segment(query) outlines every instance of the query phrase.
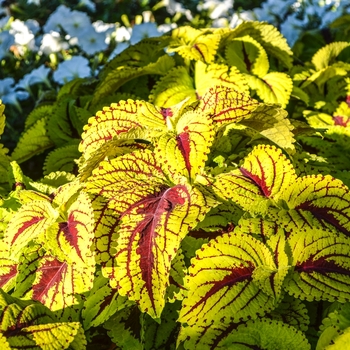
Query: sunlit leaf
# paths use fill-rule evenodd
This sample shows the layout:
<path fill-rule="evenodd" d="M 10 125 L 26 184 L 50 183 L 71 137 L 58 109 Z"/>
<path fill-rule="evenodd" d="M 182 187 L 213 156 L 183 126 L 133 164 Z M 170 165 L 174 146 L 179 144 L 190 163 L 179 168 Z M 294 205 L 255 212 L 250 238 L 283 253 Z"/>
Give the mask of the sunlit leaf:
<path fill-rule="evenodd" d="M 120 295 L 126 295 L 140 305 L 141 310 L 155 318 L 160 316 L 165 304 L 165 295 L 166 289 L 169 284 L 169 277 L 172 259 L 174 258 L 182 240 L 196 221 L 201 219 L 209 208 L 202 194 L 197 190 L 184 185 L 177 185 L 170 188 L 165 188 L 159 192 L 145 196 L 122 215 L 119 233 L 117 257 L 118 273 L 116 281 L 111 281 L 113 287 L 117 283 Z"/>
<path fill-rule="evenodd" d="M 337 236 L 325 230 L 318 230 L 314 228 L 308 230 L 304 233 L 299 231 L 288 238 L 288 242 L 291 248 L 294 270 L 284 287 L 288 293 L 300 299 L 309 301 L 316 300 L 324 300 L 345 302 L 350 300 L 350 258 L 348 253 L 350 249 L 350 242 L 345 236 Z"/>
<path fill-rule="evenodd" d="M 209 63 L 213 61 L 220 39 L 220 35 L 214 34 L 209 31 L 196 29 L 189 26 L 184 26 L 174 29 L 172 32 L 172 39 L 169 44 L 167 51 L 170 52 L 177 52 L 183 57 L 191 60 L 202 61 L 206 63 Z"/>
<path fill-rule="evenodd" d="M 36 238 L 39 234 L 44 232 L 49 226 L 55 222 L 58 216 L 58 212 L 54 209 L 52 207 L 50 203 L 43 200 L 39 201 L 33 201 L 23 205 L 13 216 L 8 225 L 6 230 L 4 239 L 11 247 L 11 256 L 15 257 L 30 241 Z"/>
<path fill-rule="evenodd" d="M 315 67 L 318 71 L 331 65 L 339 54 L 346 48 L 350 46 L 348 42 L 343 41 L 345 42 L 336 41 L 338 42 L 333 42 L 323 47 L 316 52 L 312 58 L 311 62 L 313 63 Z"/>
<path fill-rule="evenodd" d="M 188 290 L 188 294 L 184 300 L 180 314 L 179 322 L 190 324 L 199 324 L 207 325 L 213 322 L 227 324 L 231 322 L 237 322 L 262 315 L 274 308 L 274 298 L 262 291 L 259 285 L 254 282 L 253 274 L 259 266 L 275 266 L 270 252 L 262 243 L 250 236 L 243 234 L 226 234 L 203 246 L 197 253 L 196 258 L 192 260 L 185 286 Z"/>

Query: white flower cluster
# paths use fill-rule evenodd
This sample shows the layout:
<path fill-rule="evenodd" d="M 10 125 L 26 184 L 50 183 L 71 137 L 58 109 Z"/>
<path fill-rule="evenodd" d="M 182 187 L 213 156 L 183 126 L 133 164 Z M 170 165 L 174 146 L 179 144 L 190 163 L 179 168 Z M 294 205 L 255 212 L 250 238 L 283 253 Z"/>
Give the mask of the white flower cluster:
<path fill-rule="evenodd" d="M 143 12 L 143 22 L 130 27 L 122 26 L 118 23 L 106 23 L 99 21 L 92 23 L 89 16 L 84 11 L 72 10 L 64 5 L 60 5 L 49 17 L 42 29 L 36 20 L 28 20 L 24 22 L 9 16 L 5 8 L 0 6 L 0 62 L 9 55 L 21 57 L 30 52 L 34 52 L 41 57 L 48 57 L 47 62 L 56 62 L 54 72 L 51 65 L 42 65 L 28 73 L 16 85 L 13 78 L 0 79 L 0 98 L 5 103 L 19 106 L 18 100 L 27 99 L 31 94 L 31 86 L 40 83 L 52 89 L 52 80 L 57 84 L 63 84 L 77 77 L 88 77 L 97 73 L 99 68 L 93 65 L 95 56 L 107 50 L 112 42 L 116 43 L 115 50 L 108 56 L 109 61 L 131 44 L 135 44 L 144 38 L 159 36 L 176 27 L 176 23 L 158 25 L 150 20 L 150 13 Z M 207 11 L 213 27 L 234 27 L 246 20 L 253 20 L 266 21 L 277 26 L 292 47 L 303 31 L 316 23 L 322 29 L 344 13 L 350 13 L 350 2 L 342 0 L 267 0 L 259 7 L 249 11 L 233 12 L 234 0 L 203 0 L 197 7 L 198 11 Z M 193 18 L 193 14 L 180 3 L 174 0 L 163 0 L 163 4 L 170 16 L 183 15 L 190 22 Z M 95 3 L 90 0 L 80 0 L 79 4 L 91 11 L 95 11 Z M 40 6 L 40 0 L 29 0 L 26 2 Z M 0 0 L 1 5 L 4 0 Z"/>

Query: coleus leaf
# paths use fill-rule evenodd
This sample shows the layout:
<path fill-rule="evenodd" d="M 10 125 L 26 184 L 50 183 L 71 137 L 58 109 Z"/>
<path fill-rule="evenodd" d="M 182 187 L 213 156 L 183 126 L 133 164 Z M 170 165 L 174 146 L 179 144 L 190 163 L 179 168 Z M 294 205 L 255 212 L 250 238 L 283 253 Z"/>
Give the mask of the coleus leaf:
<path fill-rule="evenodd" d="M 207 350 L 226 349 L 244 350 L 255 349 L 274 349 L 289 350 L 291 349 L 310 350 L 311 347 L 303 333 L 295 328 L 280 321 L 267 319 L 250 320 L 245 323 L 236 324 L 232 323 L 228 325 L 224 324 L 215 324 L 208 327 L 201 324 L 197 324 L 181 328 L 178 343 L 183 343 L 184 350 L 199 349 Z"/>
<path fill-rule="evenodd" d="M 146 195 L 122 214 L 119 233 L 117 257 L 118 273 L 116 281 L 111 281 L 112 286 L 118 285 L 120 295 L 128 295 L 129 299 L 136 301 L 139 305 L 142 311 L 147 313 L 154 318 L 159 318 L 165 304 L 165 294 L 169 281 L 171 262 L 174 258 L 182 240 L 196 221 L 201 219 L 209 209 L 208 204 L 200 191 L 187 185 L 177 185 L 169 188 L 164 188 L 159 192 Z"/>
<path fill-rule="evenodd" d="M 260 78 L 250 75 L 246 74 L 245 77 L 247 82 L 251 89 L 255 90 L 260 98 L 266 103 L 279 103 L 282 108 L 286 108 L 287 104 L 288 104 L 293 87 L 293 82 L 291 78 L 285 73 L 281 72 L 270 72 Z"/>
<path fill-rule="evenodd" d="M 342 41 L 338 41 L 329 44 L 323 47 L 316 52 L 312 58 L 311 61 L 315 67 L 318 71 L 323 69 L 331 65 L 339 54 L 347 47 L 349 47 L 350 45 L 348 42 Z"/>
<path fill-rule="evenodd" d="M 250 212 L 265 212 L 271 203 L 270 200 L 274 203 L 278 201 L 281 194 L 296 178 L 295 172 L 289 160 L 283 154 L 281 150 L 273 146 L 257 145 L 253 150 L 244 160 L 240 168 L 227 173 L 217 175 L 213 187 L 214 192 L 221 198 L 233 201 L 244 209 Z"/>
<path fill-rule="evenodd" d="M 40 348 L 41 349 L 65 349 L 69 348 L 78 350 L 85 349 L 86 341 L 83 330 L 80 323 L 76 322 L 71 322 L 65 323 L 56 321 L 56 318 L 52 312 L 42 304 L 32 301 L 23 301 L 6 294 L 0 289 L 0 320 L 0 333 L 3 337 L 0 341 L 2 349 Z M 4 338 L 8 347 L 4 346 L 5 342 Z"/>
<path fill-rule="evenodd" d="M 326 230 L 312 228 L 304 232 L 298 231 L 292 234 L 288 239 L 292 255 L 292 263 L 294 270 L 284 285 L 285 290 L 290 294 L 300 299 L 309 301 L 316 300 L 324 300 L 345 302 L 350 300 L 350 260 L 349 256 L 350 244 L 348 238 L 344 236 L 338 236 Z"/>
<path fill-rule="evenodd" d="M 191 325 L 196 324 L 208 325 L 214 322 L 227 324 L 256 317 L 272 310 L 275 306 L 275 299 L 262 291 L 259 285 L 254 282 L 253 274 L 259 266 L 276 267 L 270 252 L 264 244 L 250 236 L 236 233 L 223 235 L 203 246 L 197 253 L 196 258 L 192 260 L 185 286 L 188 290 L 188 294 L 184 300 L 178 321 Z M 231 313 L 234 308 L 235 312 Z"/>
<path fill-rule="evenodd" d="M 11 247 L 10 253 L 12 257 L 17 257 L 22 249 L 32 240 L 36 238 L 39 234 L 43 232 L 51 225 L 55 222 L 59 214 L 51 205 L 51 203 L 44 200 L 36 200 L 23 205 L 13 216 L 8 225 L 4 235 L 5 242 Z"/>
<path fill-rule="evenodd" d="M 44 175 L 48 175 L 52 172 L 60 171 L 71 172 L 73 173 L 77 165 L 76 160 L 80 158 L 81 154 L 78 150 L 78 144 L 72 144 L 66 146 L 60 147 L 49 153 L 45 160 L 43 171 Z"/>
<path fill-rule="evenodd" d="M 142 331 L 141 335 L 142 337 L 143 349 L 146 350 L 160 349 L 175 350 L 176 348 L 176 339 L 180 324 L 176 322 L 178 317 L 178 311 L 180 307 L 179 302 L 173 303 L 167 303 L 162 313 L 160 322 L 159 323 L 152 319 L 149 315 L 145 314 L 142 319 Z"/>
<path fill-rule="evenodd" d="M 155 155 L 160 164 L 165 162 L 164 171 L 174 182 L 178 182 L 179 175 L 186 177 L 192 183 L 198 174 L 202 171 L 209 152 L 211 144 L 214 138 L 214 128 L 212 124 L 212 119 L 206 115 L 202 113 L 194 111 L 188 111 L 181 115 L 175 127 L 175 132 L 167 133 L 160 137 L 155 149 Z"/>
<path fill-rule="evenodd" d="M 271 24 L 265 22 L 253 21 L 245 21 L 235 28 L 232 32 L 228 37 L 228 41 L 233 38 L 249 35 L 263 46 L 267 53 L 277 58 L 282 64 L 288 68 L 292 67 L 293 60 L 292 57 L 293 53 L 287 42 L 287 41 L 275 26 Z"/>
<path fill-rule="evenodd" d="M 56 257 L 46 254 L 42 246 L 32 242 L 23 250 L 23 255 L 19 258 L 18 273 L 16 281 L 16 289 L 13 296 L 27 299 L 31 299 L 39 301 L 50 309 L 60 315 L 62 321 L 71 317 L 76 318 L 81 306 L 81 302 L 79 294 L 89 291 L 92 287 L 95 268 L 95 264 L 90 261 L 90 265 L 70 265 L 66 262 L 60 262 Z"/>
<path fill-rule="evenodd" d="M 259 77 L 263 77 L 268 73 L 269 67 L 269 63 L 268 58 L 266 52 L 261 44 L 257 41 L 248 35 L 236 38 L 229 42 L 226 48 L 225 54 L 227 62 L 230 66 L 236 66 L 240 72 L 246 73 L 253 74 Z"/>
<path fill-rule="evenodd" d="M 157 82 L 151 91 L 150 97 L 150 101 L 156 105 L 165 108 L 167 108 L 177 104 L 185 99 L 189 99 L 189 102 L 193 102 L 197 100 L 197 97 L 193 78 L 189 74 L 186 68 L 182 66 L 179 66 L 172 69 Z"/>
<path fill-rule="evenodd" d="M 261 104 L 252 112 L 252 116 L 241 121 L 242 124 L 252 129 L 257 131 L 262 135 L 273 142 L 276 145 L 284 149 L 289 153 L 294 153 L 295 149 L 294 143 L 295 141 L 293 131 L 294 127 L 288 119 L 288 113 L 275 105 Z"/>
<path fill-rule="evenodd" d="M 114 209 L 108 200 L 101 196 L 95 195 L 92 200 L 92 205 L 94 216 L 95 225 L 93 231 L 95 235 L 92 248 L 94 252 L 95 260 L 97 264 L 101 265 L 102 273 L 104 277 L 115 278 L 115 273 L 116 265 L 115 258 L 119 224 L 119 214 Z"/>
<path fill-rule="evenodd" d="M 16 162 L 21 163 L 29 159 L 33 156 L 41 153 L 50 148 L 54 145 L 47 133 L 47 117 L 41 119 L 36 122 L 27 130 L 21 135 L 16 147 L 11 155 L 12 159 L 18 161 Z"/>
<path fill-rule="evenodd" d="M 10 248 L 2 238 L 0 241 L 0 288 L 6 292 L 12 290 L 15 284 L 15 280 L 17 273 L 17 260 L 9 258 L 10 254 L 9 253 Z"/>
<path fill-rule="evenodd" d="M 133 204 L 141 200 L 146 196 L 159 191 L 169 184 L 161 167 L 157 162 L 154 153 L 148 150 L 138 151 L 118 157 L 109 161 L 102 162 L 98 168 L 93 171 L 92 175 L 86 183 L 86 188 L 88 192 L 97 194 L 113 202 L 115 212 L 121 214 Z"/>
<path fill-rule="evenodd" d="M 229 67 L 223 64 L 215 64 L 217 63 L 206 64 L 201 61 L 197 61 L 195 65 L 195 84 L 197 96 L 201 97 L 206 93 L 208 89 L 216 85 L 224 87 L 224 86 L 237 91 L 244 94 L 249 95 L 249 89 L 244 75 L 240 73 L 236 67 Z"/>
<path fill-rule="evenodd" d="M 107 330 L 109 336 L 116 345 L 121 349 L 128 349 L 143 350 L 144 348 L 141 342 L 141 329 L 140 316 L 141 314 L 137 306 L 134 305 L 123 309 L 123 310 L 116 312 L 109 320 L 104 323 L 104 326 Z"/>
<path fill-rule="evenodd" d="M 201 98 L 195 108 L 211 116 L 214 122 L 219 127 L 231 123 L 240 121 L 251 116 L 251 114 L 259 104 L 259 102 L 251 98 L 245 94 L 224 86 L 215 86 L 214 88 L 210 88 Z"/>
<path fill-rule="evenodd" d="M 180 54 L 183 58 L 192 60 L 201 61 L 206 63 L 210 63 L 214 60 L 221 36 L 213 33 L 209 30 L 205 29 L 201 30 L 193 28 L 189 26 L 183 26 L 178 28 L 177 28 L 172 31 L 171 39 L 167 49 L 168 53 L 175 52 Z"/>
<path fill-rule="evenodd" d="M 327 227 L 334 230 L 334 228 L 348 236 L 350 231 L 350 211 L 349 207 L 350 201 L 350 193 L 348 188 L 339 180 L 334 178 L 329 175 L 322 176 L 321 174 L 299 177 L 293 181 L 293 186 L 286 188 L 280 198 L 287 204 L 289 210 L 279 210 L 270 213 L 278 223 L 282 222 L 286 229 L 314 227 L 315 226 Z"/>
<path fill-rule="evenodd" d="M 165 119 L 161 109 L 156 107 L 149 103 L 141 100 L 133 100 L 129 100 L 116 103 L 112 103 L 110 107 L 104 107 L 102 111 L 98 111 L 95 117 L 90 118 L 88 123 L 84 128 L 84 132 L 82 135 L 82 140 L 79 147 L 79 151 L 83 153 L 85 159 L 88 160 L 92 153 L 105 143 L 113 141 L 115 139 L 122 139 L 126 141 L 129 139 L 144 139 L 148 137 L 146 131 L 149 127 L 154 133 L 158 130 L 166 130 Z"/>
<path fill-rule="evenodd" d="M 86 298 L 82 312 L 83 324 L 85 330 L 86 330 L 92 327 L 96 327 L 102 324 L 118 311 L 130 306 L 133 305 L 134 302 L 128 301 L 126 297 L 120 296 L 117 290 L 110 287 L 107 278 L 103 277 L 99 271 L 94 280 L 94 284 Z"/>
<path fill-rule="evenodd" d="M 93 228 L 94 220 L 93 213 L 90 200 L 86 193 L 81 192 L 75 201 L 68 209 L 65 215 L 65 218 L 59 219 L 47 229 L 42 237 L 44 238 L 43 245 L 47 251 L 61 261 L 76 265 L 90 265 L 90 260 L 94 261 L 91 246 L 94 236 Z"/>
<path fill-rule="evenodd" d="M 327 317 L 323 319 L 320 329 L 322 331 L 319 338 L 317 343 L 316 350 L 328 349 L 339 350 L 347 346 L 349 340 L 350 326 L 350 303 L 343 304 L 338 304 L 338 307 L 337 307 L 329 313 Z"/>
<path fill-rule="evenodd" d="M 110 94 L 114 93 L 125 83 L 135 78 L 150 74 L 159 75 L 164 75 L 175 66 L 175 62 L 173 58 L 159 50 L 158 46 L 156 50 L 157 54 L 153 53 L 149 54 L 145 60 L 145 57 L 152 47 L 149 46 L 147 50 L 145 43 L 140 44 L 132 49 L 125 52 L 124 55 L 128 54 L 131 55 L 129 62 L 125 65 L 121 65 L 113 69 L 110 67 L 103 73 L 107 73 L 101 82 L 97 87 L 94 93 L 91 104 L 93 105 L 97 104 L 101 98 L 104 98 Z M 130 64 L 132 61 L 136 61 L 140 60 L 139 64 L 145 64 L 141 66 L 135 66 L 136 63 Z M 113 63 L 116 65 L 118 61 Z"/>
<path fill-rule="evenodd" d="M 281 321 L 285 324 L 288 324 L 293 327 L 305 333 L 308 330 L 310 322 L 310 318 L 308 314 L 308 311 L 304 303 L 300 300 L 294 298 L 287 294 L 286 294 L 283 299 L 279 304 L 273 311 L 266 315 L 269 318 L 276 320 Z"/>

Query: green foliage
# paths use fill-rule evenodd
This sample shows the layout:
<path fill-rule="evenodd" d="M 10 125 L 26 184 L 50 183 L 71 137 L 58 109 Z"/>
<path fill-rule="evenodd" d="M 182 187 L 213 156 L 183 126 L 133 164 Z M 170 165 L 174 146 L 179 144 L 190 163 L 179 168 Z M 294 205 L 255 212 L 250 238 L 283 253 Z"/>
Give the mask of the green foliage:
<path fill-rule="evenodd" d="M 127 49 L 105 66 L 97 79 L 77 79 L 63 86 L 54 101 L 37 106 L 27 118 L 24 131 L 10 158 L 2 147 L 0 230 L 0 290 L 3 301 L 0 341 L 4 349 L 13 346 L 50 348 L 81 349 L 101 343 L 104 348 L 139 349 L 342 349 L 349 338 L 350 264 L 350 206 L 349 173 L 350 63 L 339 59 L 348 46 L 347 42 L 334 42 L 314 53 L 311 61 L 299 66 L 281 33 L 266 23 L 246 22 L 234 29 L 198 29 L 181 26 L 168 35 L 143 41 Z M 42 152 L 45 158 L 42 178 L 35 181 L 19 166 Z M 5 122 L 4 107 L 0 104 L 0 132 Z M 322 314 L 313 312 L 325 305 L 330 307 Z"/>

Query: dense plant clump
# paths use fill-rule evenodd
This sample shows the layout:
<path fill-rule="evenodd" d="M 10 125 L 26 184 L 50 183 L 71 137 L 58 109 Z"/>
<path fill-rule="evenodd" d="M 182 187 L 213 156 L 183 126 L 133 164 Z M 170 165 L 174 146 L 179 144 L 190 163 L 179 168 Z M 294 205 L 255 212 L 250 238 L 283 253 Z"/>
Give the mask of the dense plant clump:
<path fill-rule="evenodd" d="M 243 22 L 234 28 L 199 28 L 180 26 L 161 36 L 145 39 L 128 47 L 105 65 L 96 76 L 78 77 L 66 83 L 51 98 L 41 100 L 25 119 L 24 130 L 11 153 L 1 144 L 0 191 L 0 344 L 3 349 L 220 349 L 342 349 L 350 340 L 350 163 L 349 159 L 350 97 L 350 43 L 344 30 L 350 19 L 346 15 L 333 23 L 330 33 L 333 39 L 331 43 L 309 45 L 310 37 L 305 36 L 291 49 L 286 40 L 273 25 L 256 21 Z M 0 102 L 0 135 L 4 134 L 7 111 Z"/>

